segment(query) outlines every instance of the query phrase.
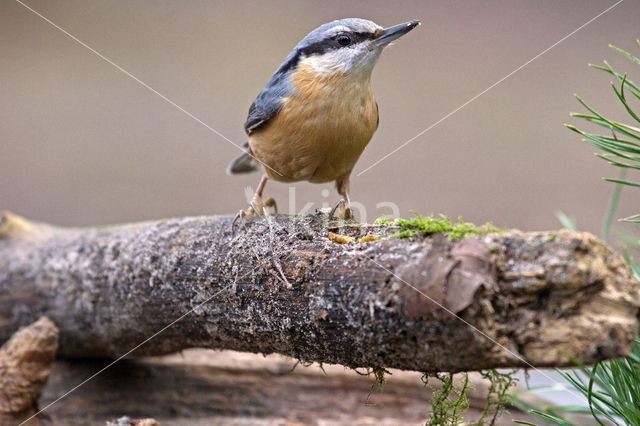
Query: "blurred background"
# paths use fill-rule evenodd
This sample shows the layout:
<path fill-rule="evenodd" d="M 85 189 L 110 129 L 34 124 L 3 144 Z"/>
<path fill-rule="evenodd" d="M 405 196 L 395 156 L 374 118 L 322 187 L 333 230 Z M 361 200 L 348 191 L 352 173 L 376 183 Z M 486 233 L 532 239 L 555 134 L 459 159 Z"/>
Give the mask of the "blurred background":
<path fill-rule="evenodd" d="M 384 1 L 319 2 L 167 1 L 30 0 L 26 3 L 241 146 L 246 141 L 243 126 L 249 105 L 288 52 L 308 31 L 327 21 L 343 17 L 364 17 L 386 26 L 417 18 L 424 24 L 386 50 L 372 75 L 380 111 L 380 127 L 355 169 L 354 176 L 613 4 L 613 0 L 506 0 L 406 1 L 392 5 Z M 225 167 L 240 151 L 13 0 L 0 1 L 0 207 L 34 219 L 65 225 L 93 225 L 187 215 L 234 213 L 245 206 L 244 187 L 257 184 L 260 175 L 226 176 Z M 580 228 L 597 232 L 612 185 L 601 180 L 618 172 L 592 155 L 593 149 L 563 127 L 570 111 L 581 110 L 572 95 L 578 93 L 599 109 L 614 114 L 620 108 L 608 84 L 609 76 L 586 66 L 607 59 L 623 71 L 632 67 L 606 46 L 610 43 L 636 50 L 640 6 L 627 0 L 359 177 L 352 179 L 352 198 L 367 207 L 367 221 L 390 211 L 375 205 L 386 200 L 397 204 L 403 217 L 413 209 L 528 230 L 558 228 L 553 212 L 559 209 L 577 217 Z M 294 184 L 297 210 L 309 202 L 334 204 L 339 198 L 331 185 Z M 271 182 L 266 190 L 288 211 L 289 185 Z M 637 213 L 624 193 L 620 216 Z"/>
<path fill-rule="evenodd" d="M 293 46 L 308 32 L 324 22 L 343 17 L 365 17 L 387 26 L 419 18 L 423 24 L 384 52 L 372 80 L 380 109 L 380 127 L 355 169 L 351 196 L 367 208 L 366 221 L 390 211 L 376 206 L 382 202 L 395 203 L 404 217 L 412 208 L 422 213 L 442 213 L 476 222 L 492 221 L 499 226 L 535 230 L 560 227 L 553 214 L 558 209 L 576 217 L 580 228 L 597 233 L 612 186 L 600 177 L 616 175 L 617 171 L 592 155 L 595 150 L 563 127 L 570 111 L 581 110 L 572 94 L 577 93 L 604 113 L 625 115 L 609 87 L 609 76 L 586 66 L 607 59 L 622 72 L 634 67 L 607 47 L 609 43 L 637 51 L 640 8 L 633 0 L 625 1 L 363 174 L 359 173 L 614 4 L 614 0 L 498 0 L 406 1 L 392 4 L 386 1 L 172 1 L 24 0 L 29 5 L 239 145 L 246 141 L 243 126 L 249 105 Z M 240 152 L 236 147 L 157 96 L 13 0 L 0 1 L 0 207 L 37 220 L 72 226 L 116 223 L 183 215 L 232 214 L 246 206 L 244 187 L 256 185 L 259 175 L 226 176 L 226 164 Z M 267 193 L 276 198 L 282 211 L 339 200 L 331 185 L 269 183 Z M 637 213 L 637 208 L 624 189 L 618 218 Z M 547 377 L 533 374 L 531 384 L 548 383 Z"/>

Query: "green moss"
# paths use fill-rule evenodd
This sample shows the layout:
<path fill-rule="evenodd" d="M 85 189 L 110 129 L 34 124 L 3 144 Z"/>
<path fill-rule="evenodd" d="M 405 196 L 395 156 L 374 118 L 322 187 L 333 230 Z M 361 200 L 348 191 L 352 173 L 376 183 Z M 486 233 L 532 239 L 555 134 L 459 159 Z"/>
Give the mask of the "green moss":
<path fill-rule="evenodd" d="M 377 218 L 374 222 L 374 224 L 383 225 L 393 225 L 395 221 L 395 220 L 387 218 L 386 216 L 384 216 Z"/>
<path fill-rule="evenodd" d="M 365 373 L 361 372 L 356 369 L 352 369 L 358 374 L 363 376 L 367 376 L 374 375 L 374 382 L 371 387 L 365 403 L 368 404 L 371 396 L 375 391 L 382 392 L 386 381 L 385 374 L 391 375 L 392 373 L 386 369 L 382 367 L 374 367 L 372 368 L 366 368 Z"/>
<path fill-rule="evenodd" d="M 385 377 L 385 373 L 391 374 L 389 371 L 381 367 L 374 367 L 372 371 L 375 379 L 375 384 L 379 391 L 383 391 L 384 385 L 386 381 Z"/>
<path fill-rule="evenodd" d="M 459 218 L 457 222 L 453 222 L 446 216 L 441 214 L 437 218 L 433 214 L 426 216 L 413 212 L 414 217 L 407 219 L 397 219 L 393 220 L 383 217 L 376 220 L 375 224 L 399 227 L 399 231 L 390 235 L 392 237 L 405 238 L 425 236 L 437 233 L 445 233 L 450 240 L 459 240 L 472 235 L 480 236 L 489 233 L 499 231 L 490 222 L 479 226 L 470 222 L 466 222 Z"/>
<path fill-rule="evenodd" d="M 467 393 L 471 388 L 468 375 L 467 373 L 461 373 L 461 379 L 457 387 L 454 382 L 454 375 L 450 373 L 424 373 L 422 381 L 431 388 L 432 392 L 431 403 L 431 412 L 426 424 L 429 426 L 442 425 L 458 425 L 463 423 L 463 415 L 469 404 Z M 430 379 L 436 379 L 439 383 L 435 385 L 430 383 Z"/>
<path fill-rule="evenodd" d="M 511 399 L 509 393 L 509 389 L 517 384 L 517 379 L 515 376 L 516 371 L 499 371 L 495 369 L 485 370 L 480 372 L 482 376 L 490 382 L 487 400 L 480 419 L 474 422 L 470 423 L 470 426 L 483 426 L 487 424 L 492 425 L 496 424 L 497 419 L 506 411 L 506 405 L 510 403 Z"/>
<path fill-rule="evenodd" d="M 470 426 L 480 426 L 495 425 L 498 419 L 505 411 L 505 406 L 512 400 L 508 392 L 511 387 L 516 385 L 517 380 L 514 376 L 515 371 L 507 371 L 503 372 L 493 369 L 479 372 L 482 376 L 489 381 L 490 385 L 486 402 L 480 418 L 474 421 L 465 421 L 463 417 L 469 405 L 468 394 L 472 387 L 467 373 L 460 373 L 460 379 L 456 381 L 452 373 L 424 373 L 422 379 L 423 383 L 431 388 L 432 392 L 430 414 L 426 424 L 429 426 L 434 425 L 456 425 L 464 423 Z"/>

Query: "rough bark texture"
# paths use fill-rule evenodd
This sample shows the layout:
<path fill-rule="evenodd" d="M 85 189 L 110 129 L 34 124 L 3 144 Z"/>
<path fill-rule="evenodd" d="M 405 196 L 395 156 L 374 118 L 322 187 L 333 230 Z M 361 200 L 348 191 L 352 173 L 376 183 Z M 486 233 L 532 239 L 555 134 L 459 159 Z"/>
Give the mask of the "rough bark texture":
<path fill-rule="evenodd" d="M 621 257 L 590 234 L 566 231 L 529 233 L 510 231 L 454 242 L 437 237 L 412 240 L 386 237 L 372 242 L 339 244 L 328 238 L 328 230 L 357 237 L 369 233 L 384 234 L 393 231 L 383 226 L 347 224 L 341 229 L 317 216 L 298 217 L 280 216 L 248 222 L 244 228 L 231 232 L 231 217 L 184 218 L 93 229 L 64 229 L 30 222 L 6 213 L 0 227 L 0 341 L 19 327 L 45 314 L 60 328 L 60 355 L 66 357 L 113 357 L 122 355 L 173 321 L 181 319 L 137 349 L 135 355 L 165 354 L 193 346 L 290 355 L 301 360 L 343 364 L 352 367 L 387 367 L 427 371 L 456 371 L 503 367 L 572 366 L 571 356 L 587 364 L 626 354 L 638 329 L 639 300 L 637 283 L 631 280 Z"/>
<path fill-rule="evenodd" d="M 15 333 L 0 349 L 0 425 L 17 424 L 30 417 L 38 411 L 37 401 L 48 378 L 58 345 L 58 330 L 52 322 L 45 317 Z M 46 417 L 34 418 L 30 425 L 41 424 Z"/>

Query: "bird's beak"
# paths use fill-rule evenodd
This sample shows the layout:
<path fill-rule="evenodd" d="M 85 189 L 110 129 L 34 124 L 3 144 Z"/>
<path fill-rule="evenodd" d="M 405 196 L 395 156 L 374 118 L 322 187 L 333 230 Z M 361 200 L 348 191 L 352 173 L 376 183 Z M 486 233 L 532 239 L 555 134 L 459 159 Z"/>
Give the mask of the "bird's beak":
<path fill-rule="evenodd" d="M 422 22 L 415 20 L 390 27 L 383 30 L 380 33 L 372 42 L 374 47 L 383 47 L 387 45 L 393 41 L 399 38 L 407 33 L 417 26 Z"/>

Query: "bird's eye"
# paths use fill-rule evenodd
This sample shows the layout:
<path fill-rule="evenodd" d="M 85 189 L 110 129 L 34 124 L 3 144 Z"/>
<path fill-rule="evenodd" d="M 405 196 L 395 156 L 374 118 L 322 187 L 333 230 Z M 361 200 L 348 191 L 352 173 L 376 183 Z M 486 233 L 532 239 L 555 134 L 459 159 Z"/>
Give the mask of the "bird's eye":
<path fill-rule="evenodd" d="M 351 39 L 348 35 L 344 34 L 341 34 L 336 37 L 336 41 L 337 41 L 339 45 L 343 46 L 347 46 L 351 44 L 352 40 Z"/>

